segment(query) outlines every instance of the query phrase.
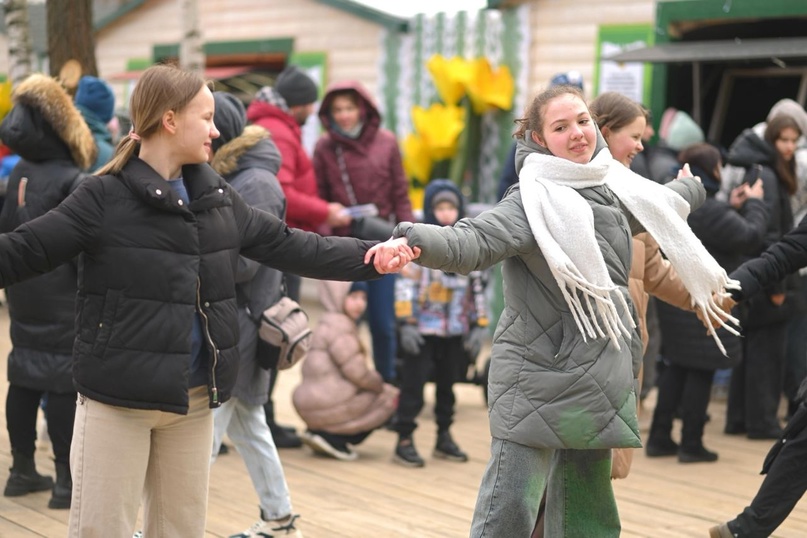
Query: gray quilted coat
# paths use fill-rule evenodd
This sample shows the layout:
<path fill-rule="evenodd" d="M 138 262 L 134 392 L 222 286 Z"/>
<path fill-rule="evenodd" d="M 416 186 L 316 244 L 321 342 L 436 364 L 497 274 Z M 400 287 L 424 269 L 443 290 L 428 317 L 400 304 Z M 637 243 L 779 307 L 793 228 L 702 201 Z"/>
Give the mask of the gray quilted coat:
<path fill-rule="evenodd" d="M 535 240 L 524 210 L 519 190 L 515 185 L 499 204 L 475 218 L 460 220 L 453 228 L 403 223 L 396 228 L 396 236 L 407 236 L 410 245 L 423 249 L 418 263 L 427 267 L 466 274 L 502 262 L 505 306 L 494 335 L 488 388 L 491 433 L 493 437 L 533 447 L 587 449 L 641 446 L 637 420 L 635 382 L 642 353 L 642 343 L 637 331 L 632 339 L 621 341 L 619 351 L 608 339 L 584 340 Z M 642 231 L 606 185 L 578 190 L 592 207 L 596 237 L 612 280 L 631 305 L 627 287 L 632 253 L 631 233 Z M 672 187 L 696 208 L 706 195 L 699 183 L 693 180 L 674 181 Z M 636 313 L 620 312 L 627 327 Z M 522 159 L 516 158 L 518 170 L 525 153 L 520 151 Z"/>

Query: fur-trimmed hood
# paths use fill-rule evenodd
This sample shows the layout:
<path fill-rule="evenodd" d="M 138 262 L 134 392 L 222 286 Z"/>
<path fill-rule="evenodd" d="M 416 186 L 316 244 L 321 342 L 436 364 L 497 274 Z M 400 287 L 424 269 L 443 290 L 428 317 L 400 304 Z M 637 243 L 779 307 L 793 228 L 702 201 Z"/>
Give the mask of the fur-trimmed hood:
<path fill-rule="evenodd" d="M 56 80 L 43 74 L 33 74 L 17 86 L 12 94 L 13 108 L 0 126 L 0 139 L 16 153 L 27 160 L 35 162 L 51 160 L 62 157 L 71 159 L 80 169 L 88 169 L 95 161 L 97 149 L 92 133 L 68 94 Z"/>
<path fill-rule="evenodd" d="M 251 125 L 246 127 L 241 135 L 221 147 L 216 153 L 211 163 L 215 171 L 225 178 L 240 170 L 252 167 L 258 167 L 266 169 L 276 176 L 281 166 L 281 155 L 277 147 L 271 139 L 270 133 L 263 127 L 256 125 Z"/>

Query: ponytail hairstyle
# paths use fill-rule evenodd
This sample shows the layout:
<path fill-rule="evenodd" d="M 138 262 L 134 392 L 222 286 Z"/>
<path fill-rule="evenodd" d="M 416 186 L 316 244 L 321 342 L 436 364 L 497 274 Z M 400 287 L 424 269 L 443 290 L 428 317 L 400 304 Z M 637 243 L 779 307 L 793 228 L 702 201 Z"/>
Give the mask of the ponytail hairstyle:
<path fill-rule="evenodd" d="M 544 109 L 549 102 L 556 98 L 566 94 L 578 97 L 585 105 L 585 98 L 582 91 L 578 87 L 570 85 L 559 85 L 557 86 L 551 86 L 536 96 L 526 109 L 524 117 L 514 120 L 518 127 L 513 137 L 517 139 L 524 139 L 528 130 L 533 131 L 542 136 Z"/>
<path fill-rule="evenodd" d="M 789 161 L 785 161 L 782 156 L 776 148 L 776 142 L 780 137 L 783 130 L 789 128 L 795 130 L 800 136 L 804 134 L 796 121 L 792 116 L 786 115 L 778 115 L 768 121 L 764 136 L 764 140 L 774 149 L 774 159 L 773 166 L 780 182 L 782 183 L 789 195 L 794 195 L 797 189 L 797 184 L 795 164 L 795 157 Z"/>
<path fill-rule="evenodd" d="M 132 128 L 119 142 L 112 159 L 95 173 L 97 175 L 118 174 L 132 156 L 138 154 L 140 141 L 157 134 L 162 127 L 162 118 L 164 113 L 170 110 L 180 112 L 198 93 L 208 83 L 200 75 L 169 65 L 155 65 L 145 70 L 133 91 L 130 101 L 130 112 Z"/>

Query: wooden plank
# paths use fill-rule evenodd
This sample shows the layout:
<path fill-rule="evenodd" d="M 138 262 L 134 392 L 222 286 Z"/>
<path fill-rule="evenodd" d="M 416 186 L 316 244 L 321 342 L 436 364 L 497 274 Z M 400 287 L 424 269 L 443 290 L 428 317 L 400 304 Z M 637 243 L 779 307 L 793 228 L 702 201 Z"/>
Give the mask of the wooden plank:
<path fill-rule="evenodd" d="M 431 454 L 436 435 L 432 408 L 434 400 L 433 386 L 427 386 L 425 407 L 414 440 L 427 464 L 423 469 L 404 468 L 391 462 L 397 434 L 379 429 L 357 448 L 361 458 L 349 463 L 315 456 L 306 448 L 280 451 L 295 513 L 301 513 L 300 527 L 306 537 L 409 537 L 442 538 L 467 536 L 481 476 L 488 459 L 490 441 L 486 410 L 480 387 L 462 384 L 456 386 L 457 411 L 452 432 L 460 446 L 469 453 L 470 461 L 464 464 L 432 459 Z M 669 538 L 706 536 L 709 527 L 734 516 L 750 501 L 762 480 L 758 470 L 771 443 L 722 434 L 725 402 L 712 402 L 705 437 L 705 445 L 721 454 L 718 463 L 681 465 L 673 458 L 646 458 L 641 450 L 636 453 L 630 478 L 613 482 L 623 524 L 623 538 Z M 218 458 L 211 471 L 207 527 L 207 537 L 225 537 L 244 530 L 258 519 L 258 499 L 239 454 L 235 451 Z M 0 538 L 59 537 L 66 535 L 67 512 L 47 509 L 48 491 L 17 498 L 0 497 Z M 275 396 L 278 419 L 282 423 L 303 427 L 290 404 L 291 393 L 299 381 L 299 368 L 281 374 Z M 773 537 L 798 538 L 807 536 L 807 501 L 802 501 Z M 0 378 L 4 375 L 8 344 L 7 310 L 0 307 Z M 11 462 L 7 435 L 0 435 L 0 486 L 5 484 Z M 53 465 L 46 450 L 39 448 L 36 455 L 39 471 L 53 474 Z M 315 321 L 319 312 L 312 300 L 316 293 L 305 287 L 307 308 Z M 0 384 L 0 428 L 5 429 L 5 384 Z M 646 433 L 653 402 L 651 397 L 642 413 L 640 423 Z"/>

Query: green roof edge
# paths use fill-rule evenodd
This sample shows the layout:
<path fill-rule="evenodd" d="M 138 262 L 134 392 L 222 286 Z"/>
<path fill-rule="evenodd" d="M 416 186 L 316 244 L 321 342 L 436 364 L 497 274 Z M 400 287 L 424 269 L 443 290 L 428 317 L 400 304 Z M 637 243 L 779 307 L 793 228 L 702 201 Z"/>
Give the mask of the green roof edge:
<path fill-rule="evenodd" d="M 93 26 L 94 31 L 99 31 L 116 20 L 120 18 L 144 4 L 146 0 L 132 0 L 122 5 L 116 10 L 102 18 L 96 21 L 94 21 Z"/>
<path fill-rule="evenodd" d="M 347 12 L 356 16 L 383 26 L 392 31 L 408 32 L 409 26 L 409 20 L 365 6 L 349 0 L 314 0 L 320 3 Z"/>

